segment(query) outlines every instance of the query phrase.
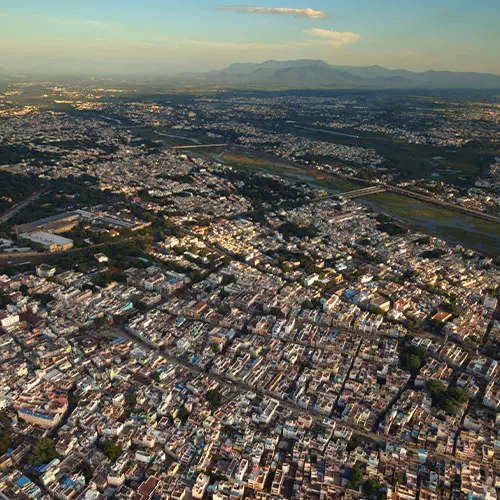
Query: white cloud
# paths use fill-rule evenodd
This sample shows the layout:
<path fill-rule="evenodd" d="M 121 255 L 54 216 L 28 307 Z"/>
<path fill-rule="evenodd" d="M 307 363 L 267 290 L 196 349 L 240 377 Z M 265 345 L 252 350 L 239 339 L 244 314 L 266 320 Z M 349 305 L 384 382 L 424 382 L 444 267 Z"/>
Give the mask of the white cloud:
<path fill-rule="evenodd" d="M 9 15 L 9 14 L 4 12 L 0 12 L 0 17 L 8 17 Z"/>
<path fill-rule="evenodd" d="M 324 40 L 324 42 L 337 47 L 341 47 L 348 44 L 356 43 L 361 37 L 359 34 L 351 32 L 341 32 L 323 29 L 315 28 L 313 29 L 304 30 L 304 33 L 311 35 Z"/>
<path fill-rule="evenodd" d="M 227 6 L 217 6 L 217 10 L 245 13 L 270 14 L 279 15 L 290 15 L 314 19 L 325 19 L 330 17 L 326 12 L 312 9 L 310 8 L 301 9 L 287 8 L 277 8 L 259 7 Z"/>

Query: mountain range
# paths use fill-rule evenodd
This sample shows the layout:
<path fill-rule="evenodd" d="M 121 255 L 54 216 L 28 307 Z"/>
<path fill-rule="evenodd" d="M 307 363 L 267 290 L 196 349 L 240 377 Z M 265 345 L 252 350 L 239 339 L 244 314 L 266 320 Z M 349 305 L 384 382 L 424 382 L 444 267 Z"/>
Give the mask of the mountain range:
<path fill-rule="evenodd" d="M 15 75 L 23 75 L 27 78 L 79 78 L 91 76 L 116 77 L 144 81 L 152 80 L 156 83 L 164 82 L 169 85 L 213 86 L 230 88 L 291 89 L 338 89 L 342 88 L 377 89 L 441 89 L 500 90 L 500 75 L 470 72 L 433 71 L 415 72 L 403 69 L 393 70 L 376 65 L 360 66 L 332 65 L 320 60 L 305 59 L 288 61 L 271 60 L 261 63 L 235 63 L 224 69 L 195 73 L 178 73 L 180 68 L 169 67 L 165 62 L 147 63 L 131 66 L 126 73 L 111 65 L 107 65 L 102 61 L 95 61 L 73 58 L 45 58 L 27 57 L 18 61 L 14 60 L 0 66 L 0 80 L 6 80 Z"/>
<path fill-rule="evenodd" d="M 192 80 L 203 83 L 234 87 L 260 86 L 282 88 L 380 88 L 455 89 L 500 89 L 500 76 L 492 74 L 468 72 L 436 71 L 414 72 L 406 70 L 390 70 L 377 65 L 369 66 L 340 66 L 332 65 L 320 60 L 279 61 L 271 60 L 260 64 L 250 63 L 235 63 L 222 70 L 199 74 L 185 74 L 174 77 L 180 80 Z"/>

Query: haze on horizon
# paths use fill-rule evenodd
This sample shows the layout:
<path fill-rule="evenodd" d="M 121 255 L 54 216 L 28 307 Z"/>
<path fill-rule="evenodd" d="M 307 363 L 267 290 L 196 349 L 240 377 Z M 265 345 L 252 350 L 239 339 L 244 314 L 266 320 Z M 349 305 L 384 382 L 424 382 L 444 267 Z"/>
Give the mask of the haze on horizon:
<path fill-rule="evenodd" d="M 334 65 L 380 65 L 391 69 L 402 68 L 415 71 L 436 70 L 473 71 L 500 74 L 500 31 L 498 27 L 500 4 L 497 0 L 480 0 L 480 9 L 476 3 L 463 0 L 358 0 L 333 2 L 329 0 L 263 0 L 251 5 L 242 0 L 190 0 L 183 2 L 176 0 L 47 0 L 43 3 L 36 0 L 20 0 L 0 8 L 0 66 L 11 72 L 24 72 L 43 68 L 70 73 L 98 72 L 136 74 L 169 74 L 186 71 L 205 71 L 224 67 L 234 62 L 261 62 L 265 60 L 320 59 Z"/>

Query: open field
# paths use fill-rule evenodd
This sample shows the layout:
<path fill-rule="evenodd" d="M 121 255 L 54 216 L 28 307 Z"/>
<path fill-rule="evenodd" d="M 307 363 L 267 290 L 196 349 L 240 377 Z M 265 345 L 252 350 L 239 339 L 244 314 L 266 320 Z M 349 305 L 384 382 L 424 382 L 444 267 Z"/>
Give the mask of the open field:
<path fill-rule="evenodd" d="M 500 225 L 425 203 L 393 193 L 386 192 L 367 196 L 358 200 L 368 204 L 374 209 L 388 214 L 404 221 L 411 227 L 419 231 L 428 232 L 451 242 L 479 250 L 492 255 L 500 254 Z M 330 174 L 313 169 L 289 164 L 285 161 L 271 156 L 232 149 L 222 155 L 221 159 L 226 163 L 236 168 L 241 168 L 272 173 L 301 182 L 306 182 L 314 187 L 343 192 L 358 189 L 360 185 L 336 178 Z M 213 158 L 224 151 L 214 151 L 208 149 Z"/>
<path fill-rule="evenodd" d="M 361 199 L 377 210 L 382 210 L 388 214 L 406 221 L 416 229 L 436 235 L 453 243 L 480 250 L 495 256 L 500 253 L 500 225 L 477 218 L 428 204 L 393 193 L 386 192 L 367 196 Z"/>
<path fill-rule="evenodd" d="M 313 169 L 293 165 L 284 160 L 268 155 L 247 152 L 240 150 L 230 150 L 219 157 L 223 162 L 236 168 L 243 168 L 258 171 L 263 171 L 276 174 L 298 182 L 304 182 L 312 184 L 316 187 L 328 189 L 342 192 L 360 188 L 357 184 L 335 178 L 329 174 Z"/>

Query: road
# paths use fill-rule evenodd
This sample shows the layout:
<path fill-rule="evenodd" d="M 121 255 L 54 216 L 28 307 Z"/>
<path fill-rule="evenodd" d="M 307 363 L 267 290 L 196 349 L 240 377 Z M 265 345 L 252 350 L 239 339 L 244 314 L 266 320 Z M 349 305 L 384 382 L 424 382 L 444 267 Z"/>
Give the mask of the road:
<path fill-rule="evenodd" d="M 6 222 L 19 213 L 19 212 L 41 196 L 49 192 L 49 188 L 45 188 L 45 189 L 39 192 L 34 194 L 28 198 L 14 206 L 6 212 L 0 215 L 0 224 Z"/>

